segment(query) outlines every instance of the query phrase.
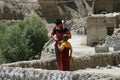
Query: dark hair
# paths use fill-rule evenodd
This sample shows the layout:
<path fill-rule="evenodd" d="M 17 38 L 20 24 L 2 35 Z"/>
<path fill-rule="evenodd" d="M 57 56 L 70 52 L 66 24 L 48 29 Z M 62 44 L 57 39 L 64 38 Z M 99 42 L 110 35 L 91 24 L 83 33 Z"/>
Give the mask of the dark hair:
<path fill-rule="evenodd" d="M 60 19 L 56 19 L 55 23 L 56 25 L 61 24 L 62 24 L 62 20 Z"/>

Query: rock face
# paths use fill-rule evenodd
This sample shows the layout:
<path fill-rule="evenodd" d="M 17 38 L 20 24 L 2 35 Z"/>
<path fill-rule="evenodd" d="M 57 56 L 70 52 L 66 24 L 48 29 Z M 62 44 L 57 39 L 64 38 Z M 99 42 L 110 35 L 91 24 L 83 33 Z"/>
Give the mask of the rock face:
<path fill-rule="evenodd" d="M 60 18 L 70 20 L 68 19 L 79 18 L 83 16 L 86 16 L 87 14 L 84 3 L 82 0 L 69 1 L 64 1 L 60 0 L 62 1 L 50 0 L 52 1 L 46 0 L 47 1 L 41 0 L 24 0 L 26 1 L 22 0 L 1 0 L 0 3 L 0 20 L 13 20 L 13 19 L 17 20 L 21 20 L 28 16 L 29 16 L 29 14 L 33 13 L 38 15 L 42 18 L 46 20 L 48 22 L 54 22 L 56 18 Z"/>
<path fill-rule="evenodd" d="M 29 11 L 26 7 L 25 9 L 25 5 L 21 3 L 21 2 L 17 4 L 17 2 L 13 0 L 1 0 L 0 3 L 1 4 L 0 7 L 0 20 L 14 20 L 12 19 L 17 20 L 23 20 L 26 13 L 29 13 Z"/>

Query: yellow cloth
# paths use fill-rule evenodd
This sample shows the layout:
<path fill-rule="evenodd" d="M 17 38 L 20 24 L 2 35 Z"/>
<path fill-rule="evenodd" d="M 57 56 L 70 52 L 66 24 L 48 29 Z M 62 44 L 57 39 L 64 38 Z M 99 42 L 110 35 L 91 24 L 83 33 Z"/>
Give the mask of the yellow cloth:
<path fill-rule="evenodd" d="M 70 43 L 68 42 L 63 42 L 60 47 L 61 51 L 62 50 L 65 48 L 73 49 L 72 48 L 72 47 Z"/>

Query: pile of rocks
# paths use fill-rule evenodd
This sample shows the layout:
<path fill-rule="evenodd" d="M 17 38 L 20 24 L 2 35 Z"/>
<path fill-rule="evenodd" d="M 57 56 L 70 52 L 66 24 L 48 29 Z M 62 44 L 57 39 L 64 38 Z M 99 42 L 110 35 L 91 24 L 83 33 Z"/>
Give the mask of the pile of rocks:
<path fill-rule="evenodd" d="M 120 37 L 116 36 L 107 36 L 106 39 L 105 46 L 109 46 L 112 47 L 120 45 Z"/>

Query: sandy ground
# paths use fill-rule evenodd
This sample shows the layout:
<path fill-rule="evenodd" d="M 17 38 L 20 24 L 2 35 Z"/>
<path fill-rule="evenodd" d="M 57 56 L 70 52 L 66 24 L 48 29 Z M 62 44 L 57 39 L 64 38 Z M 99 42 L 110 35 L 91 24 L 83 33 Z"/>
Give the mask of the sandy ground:
<path fill-rule="evenodd" d="M 86 36 L 84 35 L 76 35 L 78 34 L 75 35 L 74 33 L 72 37 L 69 41 L 71 44 L 73 48 L 73 55 L 74 57 L 77 56 L 75 57 L 79 56 L 90 55 L 95 54 L 95 52 L 94 47 L 86 46 Z"/>

